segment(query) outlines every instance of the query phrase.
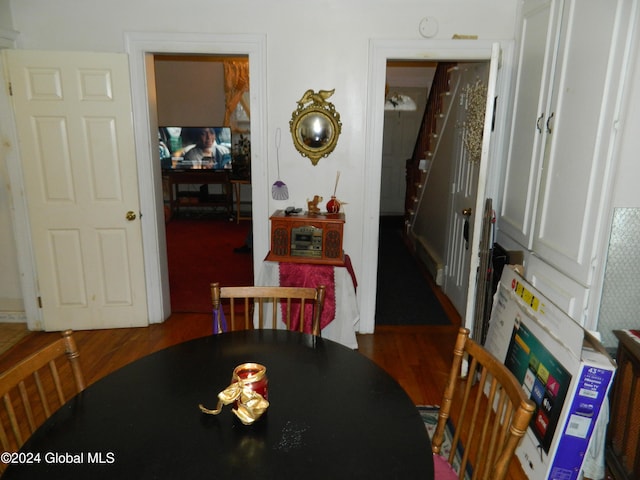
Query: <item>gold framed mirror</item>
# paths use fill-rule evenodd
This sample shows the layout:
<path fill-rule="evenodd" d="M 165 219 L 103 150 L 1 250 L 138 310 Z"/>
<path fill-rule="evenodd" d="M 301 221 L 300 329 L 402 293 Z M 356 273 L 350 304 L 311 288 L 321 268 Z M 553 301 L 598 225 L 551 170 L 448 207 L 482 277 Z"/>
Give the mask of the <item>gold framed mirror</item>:
<path fill-rule="evenodd" d="M 327 101 L 333 94 L 335 90 L 320 90 L 316 92 L 310 89 L 305 92 L 301 99 L 297 103 L 299 107 L 293 112 L 290 127 L 294 145 L 301 155 L 310 159 L 313 165 L 316 165 L 320 158 L 328 156 L 334 150 L 341 132 L 340 116 L 332 103 Z"/>

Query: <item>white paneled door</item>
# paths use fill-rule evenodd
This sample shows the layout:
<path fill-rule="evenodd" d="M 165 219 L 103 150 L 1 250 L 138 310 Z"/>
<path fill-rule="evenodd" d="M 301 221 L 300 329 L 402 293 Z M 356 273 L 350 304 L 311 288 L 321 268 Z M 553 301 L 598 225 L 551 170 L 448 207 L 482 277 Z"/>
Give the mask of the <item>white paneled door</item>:
<path fill-rule="evenodd" d="M 451 184 L 450 213 L 448 232 L 447 271 L 445 278 L 444 291 L 464 319 L 464 326 L 473 330 L 475 318 L 474 307 L 478 281 L 484 281 L 487 272 L 478 272 L 482 237 L 488 167 L 496 94 L 497 73 L 500 55 L 500 48 L 496 43 L 493 47 L 490 62 L 460 64 L 455 74 L 460 79 L 455 131 L 449 133 L 457 137 L 453 142 L 451 161 L 455 162 Z"/>
<path fill-rule="evenodd" d="M 36 275 L 44 330 L 117 328 L 148 325 L 135 152 L 134 148 L 128 60 L 124 54 L 5 50 L 18 137 Z"/>
<path fill-rule="evenodd" d="M 450 83 L 456 89 L 450 88 L 450 92 L 456 96 L 449 115 L 449 121 L 446 130 L 442 132 L 442 142 L 449 145 L 447 153 L 453 164 L 451 183 L 450 213 L 448 230 L 447 265 L 443 290 L 461 315 L 466 316 L 472 248 L 475 229 L 474 219 L 483 212 L 476 211 L 476 199 L 478 192 L 478 182 L 480 158 L 478 150 L 473 154 L 478 155 L 475 159 L 469 149 L 469 142 L 465 142 L 471 135 L 470 125 L 473 121 L 472 107 L 476 108 L 481 107 L 483 112 L 486 104 L 487 93 L 486 89 L 489 67 L 489 62 L 461 64 L 451 72 Z M 476 138 L 476 143 L 482 140 L 483 124 L 476 123 L 483 120 L 483 116 L 478 116 L 475 121 L 476 135 L 480 133 L 480 138 Z"/>
<path fill-rule="evenodd" d="M 406 175 L 406 161 L 412 157 L 423 114 L 428 91 L 427 87 L 422 88 L 414 87 L 403 88 L 401 93 L 410 95 L 415 101 L 418 106 L 417 110 L 413 111 L 400 110 L 396 111 L 385 111 L 384 122 L 382 167 L 380 197 L 380 215 L 405 215 Z"/>

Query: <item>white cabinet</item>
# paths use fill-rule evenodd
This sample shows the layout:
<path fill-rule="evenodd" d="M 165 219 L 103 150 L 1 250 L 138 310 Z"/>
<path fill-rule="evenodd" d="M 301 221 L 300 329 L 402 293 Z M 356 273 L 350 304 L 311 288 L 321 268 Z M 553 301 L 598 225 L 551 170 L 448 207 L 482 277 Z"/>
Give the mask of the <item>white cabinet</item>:
<path fill-rule="evenodd" d="M 542 292 L 558 307 L 577 322 L 584 325 L 586 320 L 584 317 L 587 309 L 587 305 L 589 289 L 573 281 L 542 261 L 536 255 L 530 255 L 527 261 L 526 272 L 526 279 L 535 287 Z"/>
<path fill-rule="evenodd" d="M 625 0 L 566 0 L 561 27 L 562 35 L 551 94 L 550 110 L 547 116 L 540 186 L 534 229 L 533 249 L 536 254 L 585 286 L 591 284 L 594 263 L 598 254 L 596 240 L 613 165 L 613 148 L 615 137 L 615 126 L 618 114 L 627 43 L 628 23 L 633 2 Z"/>
<path fill-rule="evenodd" d="M 556 56 L 559 30 L 559 17 L 562 10 L 563 0 L 537 0 L 526 2 L 523 7 L 519 43 L 519 53 L 516 74 L 513 112 L 503 197 L 501 205 L 499 228 L 527 249 L 532 247 L 532 231 L 539 180 L 540 153 L 545 117 L 548 110 L 550 81 Z"/>
<path fill-rule="evenodd" d="M 513 118 L 499 228 L 541 259 L 583 286 L 590 286 L 593 280 L 593 268 L 599 253 L 598 239 L 612 173 L 616 122 L 620 105 L 630 32 L 637 0 L 525 0 L 523 8 Z"/>

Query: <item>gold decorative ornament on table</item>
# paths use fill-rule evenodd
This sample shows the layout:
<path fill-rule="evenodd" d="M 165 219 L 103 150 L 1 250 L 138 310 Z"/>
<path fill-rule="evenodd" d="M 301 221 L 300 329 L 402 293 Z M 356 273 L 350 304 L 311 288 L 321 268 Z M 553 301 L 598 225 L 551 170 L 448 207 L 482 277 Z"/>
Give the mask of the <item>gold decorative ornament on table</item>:
<path fill-rule="evenodd" d="M 320 214 L 321 210 L 319 206 L 319 203 L 323 201 L 323 197 L 315 194 L 311 200 L 307 199 L 308 214 L 313 215 Z"/>
<path fill-rule="evenodd" d="M 268 379 L 266 373 L 266 367 L 260 364 L 254 363 L 245 363 L 236 367 L 233 372 L 231 384 L 218 394 L 218 402 L 215 410 L 209 409 L 200 404 L 199 407 L 202 412 L 207 414 L 216 415 L 220 413 L 224 405 L 235 404 L 232 411 L 244 425 L 251 425 L 262 416 L 269 406 L 268 397 Z"/>

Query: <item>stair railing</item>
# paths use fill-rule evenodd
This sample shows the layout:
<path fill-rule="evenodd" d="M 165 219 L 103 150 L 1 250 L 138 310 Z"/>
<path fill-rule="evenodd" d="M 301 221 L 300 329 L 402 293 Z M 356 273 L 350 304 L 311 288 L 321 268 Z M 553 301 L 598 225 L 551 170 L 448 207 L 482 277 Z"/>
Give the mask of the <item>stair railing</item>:
<path fill-rule="evenodd" d="M 420 192 L 426 180 L 426 170 L 419 169 L 421 160 L 430 160 L 431 153 L 434 149 L 436 141 L 437 121 L 443 111 L 443 95 L 449 91 L 449 71 L 456 63 L 447 62 L 438 64 L 430 90 L 420 129 L 411 158 L 406 161 L 405 226 L 411 225 L 420 196 Z"/>

